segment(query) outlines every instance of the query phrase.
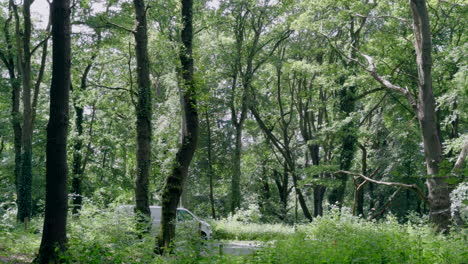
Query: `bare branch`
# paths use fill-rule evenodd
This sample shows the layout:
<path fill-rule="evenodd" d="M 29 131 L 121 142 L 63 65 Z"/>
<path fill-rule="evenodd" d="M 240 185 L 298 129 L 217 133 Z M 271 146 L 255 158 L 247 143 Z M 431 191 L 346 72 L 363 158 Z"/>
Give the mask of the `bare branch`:
<path fill-rule="evenodd" d="M 413 110 L 417 111 L 417 102 L 409 91 L 409 90 L 393 84 L 389 81 L 383 77 L 378 74 L 377 71 L 375 64 L 372 57 L 368 55 L 364 54 L 361 54 L 367 61 L 369 65 L 369 68 L 365 68 L 371 75 L 374 79 L 383 85 L 387 88 L 400 93 L 404 95 L 408 100 L 413 109 Z"/>
<path fill-rule="evenodd" d="M 370 94 L 380 91 L 384 90 L 386 88 L 382 87 L 377 87 L 379 88 L 375 88 L 368 91 L 364 92 L 361 94 L 355 97 L 357 98 L 354 99 L 359 100 L 365 97 Z"/>
<path fill-rule="evenodd" d="M 376 212 L 368 217 L 368 220 L 371 220 L 380 215 L 386 210 L 396 196 L 402 189 L 404 187 L 399 187 L 388 199 L 384 205 Z"/>
<path fill-rule="evenodd" d="M 468 139 L 466 140 L 465 141 L 461 151 L 453 168 L 454 171 L 462 168 L 463 165 L 465 161 L 466 157 L 468 154 Z"/>
<path fill-rule="evenodd" d="M 465 7 L 468 5 L 459 3 L 454 3 L 444 0 L 439 0 L 439 2 L 445 3 L 449 4 L 453 6 Z"/>
<path fill-rule="evenodd" d="M 115 27 L 123 30 L 133 34 L 136 34 L 136 31 L 131 29 L 129 29 L 121 25 L 108 21 L 103 21 L 108 25 L 113 26 Z"/>
<path fill-rule="evenodd" d="M 128 92 L 134 94 L 132 95 L 136 95 L 136 92 L 130 90 L 130 89 L 122 87 L 113 87 L 101 85 L 92 83 L 91 86 L 97 87 L 98 88 L 102 88 L 112 90 L 120 90 Z"/>
<path fill-rule="evenodd" d="M 346 174 L 360 177 L 370 182 L 371 182 L 382 185 L 391 186 L 401 187 L 403 188 L 410 189 L 416 192 L 421 199 L 427 203 L 429 203 L 429 201 L 427 197 L 421 189 L 415 184 L 407 184 L 396 182 L 388 182 L 375 180 L 359 173 L 352 172 L 340 170 L 334 173 L 342 173 Z"/>
<path fill-rule="evenodd" d="M 32 49 L 31 54 L 31 55 L 35 53 L 35 50 L 36 52 L 38 48 L 39 49 L 42 45 L 43 47 L 44 43 L 48 41 L 51 36 L 51 34 L 52 33 L 48 32 L 46 37 L 41 41 Z"/>
<path fill-rule="evenodd" d="M 375 111 L 384 100 L 388 94 L 389 93 L 385 93 L 384 95 L 379 101 L 366 115 L 359 123 L 358 127 L 359 127 L 369 118 L 373 111 Z"/>

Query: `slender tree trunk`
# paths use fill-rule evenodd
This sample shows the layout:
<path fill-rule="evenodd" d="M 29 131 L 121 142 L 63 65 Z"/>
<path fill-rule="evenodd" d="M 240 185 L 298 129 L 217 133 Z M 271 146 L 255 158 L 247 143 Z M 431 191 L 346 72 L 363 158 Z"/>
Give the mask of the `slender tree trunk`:
<path fill-rule="evenodd" d="M 16 66 L 15 58 L 14 54 L 12 41 L 9 29 L 12 18 L 12 13 L 15 7 L 13 2 L 10 0 L 9 7 L 9 16 L 5 22 L 4 31 L 5 40 L 7 48 L 6 54 L 1 53 L 0 58 L 8 70 L 10 86 L 11 86 L 11 101 L 12 105 L 11 112 L 11 121 L 13 129 L 13 137 L 15 158 L 14 173 L 14 178 L 16 193 L 19 194 L 19 182 L 21 175 L 21 137 L 22 135 L 20 105 L 20 95 L 21 85 L 15 70 Z M 20 220 L 19 213 L 16 218 Z"/>
<path fill-rule="evenodd" d="M 428 195 L 430 207 L 430 221 L 436 225 L 439 231 L 447 231 L 451 220 L 450 205 L 450 188 L 444 177 L 439 176 L 439 165 L 443 160 L 441 139 L 438 130 L 438 126 L 435 111 L 435 101 L 433 93 L 431 70 L 432 66 L 431 49 L 432 49 L 429 19 L 425 0 L 410 0 L 410 4 L 413 18 L 413 29 L 415 37 L 414 45 L 417 58 L 419 99 L 418 97 L 417 117 L 421 128 L 426 164 L 427 173 L 429 177 L 426 181 L 429 193 Z"/>
<path fill-rule="evenodd" d="M 374 208 L 375 210 L 375 199 L 374 188 L 374 184 L 370 182 L 368 183 L 369 189 L 369 214 Z"/>
<path fill-rule="evenodd" d="M 182 4 L 182 23 L 183 29 L 181 33 L 181 38 L 183 46 L 180 52 L 181 70 L 183 93 L 183 112 L 185 119 L 185 123 L 182 127 L 182 141 L 174 162 L 172 173 L 167 177 L 162 196 L 162 208 L 161 231 L 158 237 L 155 251 L 160 254 L 170 251 L 171 243 L 175 236 L 175 221 L 177 206 L 182 191 L 182 187 L 187 177 L 188 169 L 196 149 L 199 129 L 196 96 L 196 92 L 193 74 L 194 70 L 192 54 L 192 50 L 193 28 L 192 24 L 193 16 L 193 0 L 181 0 Z"/>
<path fill-rule="evenodd" d="M 207 141 L 208 139 L 207 154 L 208 169 L 209 177 L 209 192 L 211 208 L 212 216 L 213 219 L 216 219 L 216 215 L 214 199 L 214 194 L 213 190 L 214 188 L 213 184 L 214 172 L 213 166 L 212 149 L 211 127 L 208 110 L 206 112 L 205 110 L 205 115 L 207 126 Z"/>
<path fill-rule="evenodd" d="M 47 264 L 60 262 L 58 257 L 59 253 L 65 251 L 67 239 L 66 234 L 67 204 L 68 196 L 67 181 L 68 173 L 66 148 L 67 144 L 67 137 L 69 109 L 68 105 L 69 101 L 71 54 L 70 42 L 71 27 L 70 22 L 70 0 L 54 0 L 52 4 L 51 17 L 52 15 L 52 37 L 53 47 L 52 78 L 50 94 L 50 109 L 49 122 L 47 128 L 46 169 L 46 200 L 44 224 L 41 243 L 38 256 L 33 262 Z"/>
<path fill-rule="evenodd" d="M 137 128 L 137 174 L 135 182 L 135 197 L 136 205 L 135 209 L 138 216 L 145 216 L 139 217 L 138 222 L 142 224 L 141 231 L 149 231 L 150 221 L 149 196 L 149 177 L 151 150 L 151 117 L 152 113 L 151 100 L 151 87 L 149 67 L 149 60 L 147 44 L 148 40 L 147 31 L 146 9 L 144 0 L 133 0 L 137 24 L 136 31 L 134 35 L 136 44 L 135 48 L 137 65 L 138 99 L 136 110 L 137 120 L 136 124 Z"/>
<path fill-rule="evenodd" d="M 19 59 L 18 67 L 19 67 L 21 73 L 22 87 L 23 119 L 21 141 L 21 173 L 18 182 L 18 212 L 17 219 L 22 222 L 27 218 L 30 218 L 32 213 L 32 157 L 32 116 L 31 83 L 31 54 L 30 50 L 31 24 L 30 10 L 31 0 L 24 0 L 22 11 L 23 17 L 23 30 L 20 34 L 17 25 L 17 31 L 20 35 L 17 36 L 17 52 Z M 17 24 L 19 23 L 19 17 L 16 15 Z"/>
<path fill-rule="evenodd" d="M 314 195 L 313 193 L 314 203 L 314 217 L 321 216 L 323 216 L 323 201 L 326 188 L 327 187 L 323 186 L 318 185 L 320 186 L 315 186 L 313 189 Z"/>
<path fill-rule="evenodd" d="M 243 120 L 240 120 L 238 124 L 235 125 L 235 143 L 233 163 L 233 173 L 231 183 L 231 213 L 235 213 L 240 207 L 241 199 L 240 189 L 241 167 L 241 158 L 242 144 L 242 140 Z"/>
<path fill-rule="evenodd" d="M 77 215 L 81 209 L 82 205 L 83 196 L 82 191 L 82 182 L 84 174 L 85 166 L 82 153 L 83 149 L 83 122 L 84 118 L 83 113 L 84 111 L 83 106 L 74 101 L 73 104 L 75 112 L 76 117 L 75 122 L 76 131 L 78 136 L 74 145 L 73 160 L 73 167 L 72 190 L 73 195 L 72 200 L 73 207 L 72 214 Z M 94 54 L 91 56 L 90 61 L 87 65 L 81 77 L 79 91 L 82 92 L 87 89 L 87 79 L 93 65 L 94 61 L 97 56 L 97 49 Z M 101 38 L 100 33 L 98 33 L 97 45 L 99 45 Z"/>
<path fill-rule="evenodd" d="M 358 187 L 363 183 L 363 179 L 359 178 L 355 179 L 356 188 L 354 197 L 353 214 L 354 215 L 364 215 L 364 186 Z M 362 173 L 363 175 L 367 175 L 367 151 L 364 145 L 358 143 L 358 145 L 362 152 Z"/>
<path fill-rule="evenodd" d="M 293 183 L 297 194 L 297 198 L 305 217 L 310 221 L 312 221 L 313 220 L 312 215 L 311 215 L 304 197 L 301 190 L 298 185 L 298 177 L 295 172 L 290 172 L 292 173 Z"/>
<path fill-rule="evenodd" d="M 83 131 L 83 107 L 79 106 L 78 104 L 74 103 L 75 115 L 76 113 L 75 123 L 76 129 L 78 136 L 74 145 L 73 160 L 73 169 L 72 174 L 73 172 L 72 185 L 72 201 L 73 207 L 72 214 L 77 215 L 81 209 L 82 203 L 82 194 L 81 181 L 83 173 L 82 168 L 82 154 L 81 154 L 83 143 L 82 139 Z"/>

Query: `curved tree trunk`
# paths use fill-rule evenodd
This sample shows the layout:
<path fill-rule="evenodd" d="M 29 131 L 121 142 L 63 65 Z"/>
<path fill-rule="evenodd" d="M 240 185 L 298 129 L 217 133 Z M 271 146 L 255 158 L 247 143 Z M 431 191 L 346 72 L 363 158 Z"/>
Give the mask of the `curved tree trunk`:
<path fill-rule="evenodd" d="M 151 117 L 152 113 L 151 104 L 151 87 L 149 67 L 149 60 L 147 44 L 148 41 L 147 32 L 146 9 L 144 0 L 133 0 L 137 23 L 136 30 L 134 34 L 136 44 L 135 48 L 137 65 L 138 99 L 136 110 L 137 120 L 137 174 L 135 182 L 135 195 L 136 205 L 135 209 L 138 216 L 139 229 L 144 232 L 149 231 L 150 225 L 149 192 L 149 178 L 151 147 Z"/>
<path fill-rule="evenodd" d="M 52 4 L 51 17 L 52 15 L 52 38 L 53 46 L 52 79 L 50 93 L 50 107 L 49 122 L 47 128 L 46 169 L 46 200 L 44 224 L 41 243 L 38 256 L 33 262 L 46 264 L 53 263 L 59 263 L 58 255 L 65 250 L 67 241 L 66 232 L 67 206 L 68 195 L 67 186 L 68 169 L 67 164 L 67 153 L 66 153 L 69 110 L 69 101 L 71 56 L 70 37 L 71 32 L 70 17 L 70 0 L 54 0 Z"/>
<path fill-rule="evenodd" d="M 176 156 L 173 167 L 172 173 L 167 177 L 162 196 L 162 209 L 161 230 L 158 237 L 155 251 L 160 254 L 170 251 L 171 243 L 175 236 L 175 222 L 177 206 L 181 195 L 183 185 L 187 177 L 188 169 L 196 149 L 199 129 L 195 87 L 193 75 L 194 71 L 192 53 L 192 44 L 193 34 L 192 21 L 193 13 L 192 8 L 193 4 L 193 0 L 182 0 L 182 21 L 183 29 L 181 33 L 181 38 L 183 46 L 180 52 L 182 88 L 184 123 L 182 127 L 182 133 L 181 144 Z"/>

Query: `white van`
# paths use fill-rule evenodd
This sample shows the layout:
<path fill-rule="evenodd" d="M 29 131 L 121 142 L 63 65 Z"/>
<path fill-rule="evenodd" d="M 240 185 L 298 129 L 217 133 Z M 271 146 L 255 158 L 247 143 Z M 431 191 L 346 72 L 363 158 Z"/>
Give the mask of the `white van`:
<path fill-rule="evenodd" d="M 191 226 L 199 230 L 202 238 L 206 239 L 210 239 L 212 235 L 212 230 L 210 225 L 206 222 L 197 217 L 197 216 L 188 210 L 184 208 L 177 208 L 177 215 L 176 219 L 177 223 L 176 226 L 180 224 L 187 226 Z M 160 230 L 161 217 L 162 213 L 162 206 L 150 206 L 151 217 L 152 221 L 152 231 L 156 233 Z M 116 207 L 116 211 L 121 212 L 128 214 L 134 214 L 134 205 L 124 205 Z"/>

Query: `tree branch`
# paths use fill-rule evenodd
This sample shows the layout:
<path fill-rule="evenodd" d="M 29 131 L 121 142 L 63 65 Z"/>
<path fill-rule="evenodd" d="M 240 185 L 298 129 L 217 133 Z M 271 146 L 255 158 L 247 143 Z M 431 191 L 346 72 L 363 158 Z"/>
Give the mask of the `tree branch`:
<path fill-rule="evenodd" d="M 354 99 L 359 100 L 365 97 L 370 94 L 380 91 L 387 89 L 384 87 L 379 87 L 377 88 L 376 88 L 366 91 L 361 94 L 355 97 L 357 98 Z"/>
<path fill-rule="evenodd" d="M 408 25 L 411 25 L 410 21 L 406 19 L 398 17 L 388 15 L 374 16 L 367 16 L 360 14 L 357 13 L 353 15 L 359 17 L 363 18 L 374 19 L 387 18 L 391 18 L 399 21 L 404 23 Z"/>
<path fill-rule="evenodd" d="M 38 48 L 39 49 L 44 43 L 48 41 L 51 36 L 50 32 L 48 32 L 46 37 L 41 41 L 32 49 L 31 54 L 31 55 L 35 53 L 35 50 L 36 52 Z M 48 29 L 49 27 L 49 23 L 47 27 Z"/>
<path fill-rule="evenodd" d="M 465 141 L 461 151 L 453 168 L 453 172 L 454 171 L 461 169 L 465 161 L 466 157 L 468 153 L 468 139 L 466 140 Z"/>
<path fill-rule="evenodd" d="M 352 172 L 341 170 L 334 173 L 342 173 L 346 174 L 360 177 L 370 182 L 371 182 L 382 185 L 391 186 L 401 187 L 403 188 L 410 189 L 416 192 L 421 199 L 427 203 L 429 203 L 429 201 L 427 197 L 421 189 L 415 184 L 407 184 L 395 182 L 388 182 L 375 180 L 359 173 Z"/>
<path fill-rule="evenodd" d="M 131 29 L 129 29 L 121 25 L 108 21 L 103 21 L 108 25 L 113 26 L 115 27 L 123 30 L 133 34 L 136 34 L 136 31 Z"/>
<path fill-rule="evenodd" d="M 376 212 L 368 217 L 368 220 L 371 220 L 380 215 L 386 210 L 396 196 L 402 189 L 404 187 L 399 187 L 388 199 L 384 205 Z"/>
<path fill-rule="evenodd" d="M 378 74 L 377 71 L 375 64 L 372 57 L 368 55 L 364 54 L 360 54 L 368 61 L 369 67 L 364 69 L 369 72 L 374 79 L 389 89 L 400 93 L 404 95 L 408 100 L 413 109 L 413 110 L 417 111 L 417 102 L 409 91 L 409 90 L 393 84 Z"/>

